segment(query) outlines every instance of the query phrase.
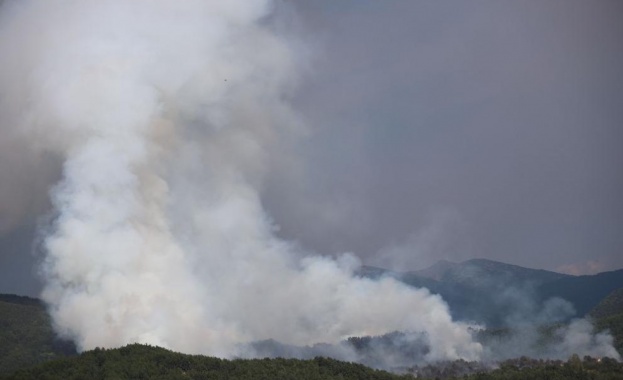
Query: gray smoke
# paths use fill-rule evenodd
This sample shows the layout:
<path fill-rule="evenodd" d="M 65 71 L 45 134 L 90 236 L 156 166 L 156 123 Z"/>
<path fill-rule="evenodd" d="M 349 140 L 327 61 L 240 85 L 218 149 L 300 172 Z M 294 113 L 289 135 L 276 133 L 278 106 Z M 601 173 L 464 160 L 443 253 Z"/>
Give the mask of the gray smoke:
<path fill-rule="evenodd" d="M 573 305 L 564 299 L 554 297 L 542 302 L 537 302 L 534 296 L 526 289 L 510 289 L 497 296 L 514 302 L 515 307 L 507 316 L 505 324 L 508 328 L 480 332 L 484 335 L 480 341 L 483 345 L 483 353 L 481 358 L 486 361 L 498 361 L 525 356 L 534 358 L 566 360 L 574 354 L 582 356 L 608 357 L 620 360 L 620 355 L 614 347 L 613 338 L 609 331 L 597 331 L 591 320 L 586 318 L 570 318 L 576 314 Z"/>
<path fill-rule="evenodd" d="M 261 205 L 262 181 L 273 159 L 288 160 L 286 143 L 302 129 L 286 100 L 297 81 L 302 46 L 274 31 L 270 13 L 277 4 L 267 0 L 187 1 L 153 0 L 23 0 L 4 2 L 0 23 L 0 110 L 2 129 L 36 153 L 61 157 L 62 177 L 50 193 L 54 211 L 49 227 L 43 231 L 45 299 L 59 334 L 75 340 L 80 349 L 117 346 L 133 342 L 154 344 L 186 352 L 230 356 L 239 354 L 240 345 L 269 338 L 290 345 L 336 343 L 351 336 L 380 335 L 396 330 L 426 333 L 430 347 L 425 360 L 478 359 L 483 348 L 472 340 L 467 324 L 453 322 L 444 301 L 425 290 L 412 288 L 390 278 L 371 280 L 353 276 L 360 262 L 352 255 L 344 254 L 337 259 L 306 253 L 294 244 L 275 238 L 276 227 Z"/>

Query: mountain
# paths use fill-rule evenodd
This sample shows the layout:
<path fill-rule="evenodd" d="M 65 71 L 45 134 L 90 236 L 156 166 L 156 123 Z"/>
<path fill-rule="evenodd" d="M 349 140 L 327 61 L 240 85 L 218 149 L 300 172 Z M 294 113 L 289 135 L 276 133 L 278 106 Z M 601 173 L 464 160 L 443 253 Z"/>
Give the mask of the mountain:
<path fill-rule="evenodd" d="M 545 314 L 549 313 L 550 322 L 564 321 L 572 317 L 583 317 L 611 292 L 623 286 L 623 270 L 608 272 L 587 276 L 574 276 L 550 271 L 535 269 L 484 259 L 474 259 L 457 263 L 446 261 L 440 261 L 428 268 L 416 271 L 397 272 L 375 267 L 363 267 L 359 275 L 371 277 L 390 276 L 416 287 L 424 287 L 437 294 L 441 295 L 448 304 L 454 318 L 499 327 L 533 319 L 545 318 Z M 546 302 L 553 298 L 560 298 L 570 302 L 574 312 L 562 303 L 550 302 L 546 308 Z"/>
<path fill-rule="evenodd" d="M 593 319 L 598 330 L 608 330 L 614 338 L 614 347 L 621 353 L 623 353 L 623 288 L 619 288 L 611 293 L 603 299 L 590 311 L 589 315 Z"/>
<path fill-rule="evenodd" d="M 79 356 L 52 361 L 28 369 L 24 369 L 2 379 L 63 379 L 228 379 L 305 379 L 324 380 L 339 379 L 343 380 L 354 379 L 388 380 L 413 379 L 407 375 L 400 376 L 383 371 L 372 369 L 359 364 L 350 363 L 319 357 L 309 360 L 287 359 L 246 359 L 226 360 L 198 355 L 189 355 L 173 352 L 162 348 L 136 344 L 132 344 L 121 348 L 113 349 L 97 349 L 83 353 Z"/>
<path fill-rule="evenodd" d="M 32 380 L 103 379 L 139 379 L 168 380 L 172 379 L 287 380 L 357 380 L 361 379 L 380 380 L 404 380 L 417 378 L 430 379 L 466 379 L 471 380 L 496 379 L 593 379 L 598 380 L 620 379 L 623 374 L 623 365 L 614 359 L 608 358 L 597 359 L 586 356 L 582 359 L 575 355 L 565 362 L 560 360 L 538 360 L 525 357 L 504 361 L 495 366 L 461 360 L 437 363 L 408 369 L 406 374 L 400 375 L 372 369 L 359 364 L 351 363 L 320 357 L 308 360 L 288 359 L 243 359 L 227 360 L 199 355 L 187 355 L 152 346 L 134 344 L 114 349 L 96 349 L 71 358 L 59 359 L 30 368 L 26 368 L 6 377 L 0 376 L 0 380 Z"/>
<path fill-rule="evenodd" d="M 619 288 L 612 292 L 598 303 L 590 312 L 589 315 L 595 319 L 611 317 L 619 314 L 623 314 L 623 288 Z"/>
<path fill-rule="evenodd" d="M 431 279 L 438 281 L 447 281 L 460 283 L 477 285 L 481 280 L 486 280 L 491 277 L 498 277 L 506 279 L 508 281 L 527 281 L 537 283 L 547 282 L 563 278 L 570 277 L 569 275 L 543 270 L 532 269 L 519 266 L 486 259 L 473 259 L 458 263 L 455 263 L 443 260 L 428 268 L 408 273 L 412 273 L 418 276 Z"/>
<path fill-rule="evenodd" d="M 552 297 L 559 297 L 570 301 L 574 306 L 578 316 L 583 316 L 590 312 L 602 299 L 617 289 L 623 287 L 623 269 L 614 271 L 606 272 L 593 275 L 577 276 L 572 276 L 544 283 L 539 287 L 538 292 L 542 300 Z"/>
<path fill-rule="evenodd" d="M 551 318 L 554 310 L 545 306 L 546 301 L 552 297 L 560 297 L 572 304 L 577 312 L 574 316 L 584 316 L 590 313 L 598 330 L 609 329 L 615 338 L 616 349 L 623 350 L 623 270 L 602 273 L 589 276 L 574 276 L 522 267 L 483 259 L 475 259 L 460 263 L 440 262 L 424 270 L 405 272 L 398 272 L 376 267 L 362 267 L 357 275 L 372 278 L 391 276 L 409 285 L 428 288 L 432 293 L 440 294 L 448 304 L 454 319 L 478 322 L 492 328 L 506 326 L 511 328 L 518 323 L 533 322 L 540 325 L 568 320 L 571 315 L 562 311 L 552 319 L 543 319 L 542 315 Z M 42 301 L 27 297 L 0 294 L 0 377 L 15 370 L 53 359 L 76 355 L 76 349 L 72 343 L 56 339 L 49 319 Z M 375 352 L 362 350 L 361 342 L 368 342 L 364 338 L 347 342 L 354 345 L 360 352 L 370 358 L 369 362 L 373 365 Z M 258 342 L 256 349 L 264 349 L 268 352 L 275 352 L 275 342 Z M 311 358 L 316 355 L 316 347 L 299 349 L 300 357 Z M 373 342 L 373 347 L 384 346 L 382 337 Z"/>
<path fill-rule="evenodd" d="M 0 375 L 9 373 L 20 368 L 76 353 L 73 343 L 59 340 L 55 338 L 50 319 L 41 301 L 33 298 L 11 295 L 0 295 Z"/>

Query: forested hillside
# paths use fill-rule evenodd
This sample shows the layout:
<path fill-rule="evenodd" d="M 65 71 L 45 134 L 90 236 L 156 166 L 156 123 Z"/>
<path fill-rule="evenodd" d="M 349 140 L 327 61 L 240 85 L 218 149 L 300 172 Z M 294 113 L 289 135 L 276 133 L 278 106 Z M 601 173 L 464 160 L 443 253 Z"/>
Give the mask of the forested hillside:
<path fill-rule="evenodd" d="M 137 358 L 145 362 L 146 378 L 175 378 L 179 373 L 193 374 L 191 378 L 242 378 L 250 366 L 272 378 L 280 378 L 281 370 L 284 376 L 304 377 L 292 374 L 300 370 L 321 376 L 307 378 L 332 378 L 326 367 L 339 367 L 344 364 L 335 360 L 324 362 L 312 358 L 318 355 L 330 355 L 330 344 L 310 347 L 291 347 L 272 341 L 254 342 L 252 346 L 258 355 L 270 357 L 287 356 L 305 360 L 299 361 L 236 361 L 232 362 L 200 357 L 183 356 L 158 349 L 149 349 L 131 346 L 121 351 L 110 350 L 87 353 L 75 359 L 66 357 L 77 356 L 74 344 L 56 339 L 49 318 L 41 301 L 33 298 L 11 295 L 0 295 L 0 377 L 13 374 L 15 378 L 57 378 L 44 376 L 45 372 L 72 371 L 62 373 L 62 378 L 95 378 L 113 373 L 116 378 L 118 368 L 132 367 L 131 357 Z M 425 339 L 401 339 L 401 332 L 378 337 L 353 337 L 333 347 L 337 353 L 345 347 L 358 355 L 358 361 L 372 367 L 404 370 L 424 356 L 426 352 Z M 619 352 L 623 352 L 623 314 L 621 310 L 621 288 L 602 299 L 590 314 L 597 331 L 609 330 L 614 338 L 614 346 Z M 612 285 L 605 284 L 604 279 L 618 276 L 618 271 L 604 275 L 577 277 L 568 276 L 556 277 L 548 273 L 518 271 L 519 275 L 513 275 L 514 267 L 477 262 L 478 266 L 487 264 L 486 270 L 474 269 L 474 263 L 469 263 L 470 270 L 480 274 L 488 272 L 489 280 L 502 276 L 508 278 L 530 278 L 534 274 L 555 284 L 561 281 L 578 281 L 587 286 L 582 290 L 588 294 L 592 292 L 591 284 L 596 280 L 600 292 Z M 432 377 L 469 374 L 479 371 L 482 363 L 470 364 L 455 362 L 448 366 L 440 364 L 431 368 Z M 435 278 L 443 278 L 456 284 L 474 281 L 461 270 L 461 266 L 453 265 L 451 272 L 431 271 L 424 277 L 413 277 L 412 281 L 436 282 Z M 513 335 L 513 326 L 496 329 L 484 330 L 476 336 L 485 346 L 502 338 Z M 214 365 L 220 362 L 217 372 L 205 377 L 204 369 Z M 366 378 L 382 378 L 388 374 L 374 371 L 365 373 Z M 377 276 L 386 274 L 380 269 L 369 269 L 367 276 Z M 393 366 L 382 365 L 388 352 L 392 357 Z M 543 367 L 535 371 L 542 375 L 554 370 Z M 365 367 L 359 366 L 357 371 L 370 370 Z M 35 368 L 31 367 L 45 362 L 51 362 Z M 121 375 L 133 374 L 124 369 Z M 461 289 L 453 285 L 444 289 Z M 553 327 L 546 327 L 543 331 L 553 331 Z M 443 372 L 443 367 L 454 369 Z M 513 356 L 502 356 L 499 360 Z"/>
<path fill-rule="evenodd" d="M 595 325 L 598 330 L 609 330 L 614 339 L 614 346 L 617 350 L 623 357 L 623 313 L 618 313 L 620 314 L 612 315 L 607 317 L 595 319 L 594 321 Z"/>
<path fill-rule="evenodd" d="M 50 319 L 43 306 L 39 300 L 30 298 L 11 295 L 0 295 L 0 376 L 21 368 L 68 355 L 75 354 L 75 349 L 72 343 L 61 341 L 55 338 Z"/>
<path fill-rule="evenodd" d="M 589 314 L 594 318 L 604 318 L 617 315 L 623 313 L 623 287 L 612 292 L 598 303 Z"/>
<path fill-rule="evenodd" d="M 302 380 L 349 379 L 392 380 L 412 378 L 408 376 L 401 376 L 382 371 L 371 369 L 359 364 L 347 363 L 325 358 L 317 358 L 312 360 L 280 359 L 226 360 L 196 355 L 187 355 L 173 352 L 157 347 L 134 344 L 122 348 L 108 350 L 98 349 L 84 353 L 77 357 L 62 359 L 43 364 L 34 368 L 22 370 L 4 379 L 15 379 L 67 380 L 76 379 L 172 379 L 248 379 L 261 380 L 298 379 Z"/>
<path fill-rule="evenodd" d="M 539 287 L 538 291 L 541 299 L 546 299 L 550 297 L 559 297 L 570 301 L 574 306 L 578 316 L 585 316 L 594 308 L 606 297 L 614 291 L 623 287 L 623 269 L 614 271 L 606 272 L 593 275 L 577 276 L 570 276 L 546 283 Z"/>
<path fill-rule="evenodd" d="M 412 379 L 415 374 L 418 378 L 469 379 L 475 380 L 482 379 L 585 379 L 606 380 L 621 379 L 623 375 L 623 364 L 608 358 L 599 359 L 586 357 L 583 360 L 575 356 L 566 361 L 545 361 L 522 358 L 501 363 L 498 368 L 482 366 L 474 366 L 470 363 L 462 361 L 446 363 L 442 365 L 413 368 L 409 374 L 399 375 L 371 369 L 361 365 L 319 357 L 309 360 L 285 359 L 248 359 L 226 360 L 196 355 L 187 355 L 173 352 L 157 347 L 134 344 L 122 348 L 106 350 L 98 349 L 84 353 L 77 357 L 61 359 L 39 365 L 33 368 L 21 370 L 10 376 L 0 377 L 3 380 L 36 380 L 120 379 L 180 379 L 279 380 L 284 379 L 311 380 L 338 379 L 343 380 L 356 379 L 385 380 Z M 477 371 L 470 375 L 466 371 Z"/>

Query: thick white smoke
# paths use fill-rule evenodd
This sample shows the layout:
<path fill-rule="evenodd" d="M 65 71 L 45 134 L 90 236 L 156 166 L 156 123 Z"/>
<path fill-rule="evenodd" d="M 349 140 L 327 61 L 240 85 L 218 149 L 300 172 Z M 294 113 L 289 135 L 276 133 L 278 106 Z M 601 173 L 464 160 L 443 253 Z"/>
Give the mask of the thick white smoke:
<path fill-rule="evenodd" d="M 5 1 L 0 27 L 0 73 L 2 128 L 17 131 L 32 145 L 64 157 L 63 178 L 50 193 L 55 213 L 44 238 L 46 287 L 43 293 L 59 333 L 76 341 L 80 349 L 117 346 L 132 342 L 150 343 L 182 351 L 227 356 L 236 355 L 241 344 L 268 338 L 295 345 L 337 341 L 352 335 L 378 335 L 393 331 L 425 331 L 431 346 L 428 359 L 477 359 L 483 348 L 472 340 L 467 326 L 452 321 L 446 304 L 438 297 L 387 278 L 376 281 L 354 277 L 358 262 L 351 254 L 334 259 L 306 254 L 290 243 L 275 238 L 273 224 L 261 205 L 260 190 L 270 157 L 281 154 L 280 146 L 298 126 L 284 99 L 296 81 L 297 45 L 272 31 L 269 17 L 274 4 L 266 0 L 38 0 Z"/>

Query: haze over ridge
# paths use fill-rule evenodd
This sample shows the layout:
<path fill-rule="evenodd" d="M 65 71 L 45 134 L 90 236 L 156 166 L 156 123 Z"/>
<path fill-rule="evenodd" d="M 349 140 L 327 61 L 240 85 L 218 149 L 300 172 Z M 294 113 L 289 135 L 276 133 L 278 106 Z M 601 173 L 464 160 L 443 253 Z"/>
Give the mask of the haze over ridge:
<path fill-rule="evenodd" d="M 332 69 L 297 40 L 290 10 L 301 8 L 310 25 L 327 10 L 364 10 L 339 25 L 359 25 L 369 17 L 391 20 L 396 11 L 413 18 L 415 7 L 344 3 L 319 11 L 300 3 L 191 1 L 176 5 L 157 0 L 144 12 L 145 2 L 6 1 L 0 14 L 1 89 L 2 163 L 2 227 L 10 243 L 29 233 L 23 224 L 51 206 L 55 209 L 40 231 L 46 301 L 50 303 L 59 330 L 84 348 L 135 340 L 227 356 L 239 352 L 240 344 L 271 337 L 292 345 L 335 341 L 351 335 L 378 334 L 395 330 L 426 330 L 433 348 L 428 358 L 478 358 L 482 348 L 470 338 L 466 323 L 455 323 L 441 298 L 386 277 L 375 281 L 354 276 L 360 262 L 412 269 L 436 258 L 465 259 L 471 255 L 500 256 L 515 264 L 520 260 L 540 260 L 539 268 L 578 264 L 578 258 L 592 260 L 592 248 L 603 259 L 595 268 L 617 265 L 618 203 L 610 197 L 621 183 L 604 162 L 615 162 L 619 149 L 611 149 L 617 118 L 607 101 L 593 136 L 579 123 L 561 129 L 564 112 L 540 118 L 529 86 L 514 77 L 504 83 L 528 110 L 506 126 L 501 121 L 521 107 L 488 105 L 503 90 L 482 77 L 512 71 L 499 49 L 502 41 L 485 39 L 484 50 L 459 49 L 442 34 L 441 58 L 460 53 L 455 67 L 438 65 L 439 51 L 425 43 L 428 33 L 404 33 L 405 19 L 382 31 L 364 30 L 367 42 L 379 38 L 382 48 L 392 50 L 392 35 L 414 36 L 427 49 L 394 62 L 391 54 L 378 54 L 377 59 L 392 61 L 397 74 L 380 65 L 389 83 L 372 74 L 376 60 L 353 59 L 369 46 L 351 42 L 353 28 L 322 48 L 352 55 Z M 532 80 L 541 75 L 551 78 L 545 96 L 557 94 L 559 84 L 589 69 L 577 64 L 556 76 L 557 60 L 541 71 L 538 64 L 558 55 L 546 55 L 544 61 L 519 60 L 519 73 Z M 485 31 L 475 27 L 482 16 L 473 10 L 461 19 L 462 5 L 450 10 L 431 7 L 423 15 L 449 16 L 458 28 L 484 35 L 501 21 L 485 24 Z M 438 119 L 447 106 L 463 117 L 472 106 L 480 116 L 463 119 L 483 124 L 459 129 L 457 119 Z M 518 38 L 532 10 L 529 5 L 502 36 Z M 553 103 L 567 110 L 576 106 L 580 91 L 568 91 L 570 98 L 553 96 Z M 438 79 L 456 69 L 448 91 L 436 80 L 422 80 L 422 72 Z M 411 89 L 396 84 L 409 76 L 411 62 L 420 74 Z M 468 80 L 467 90 L 459 91 L 463 70 L 486 73 Z M 478 60 L 491 54 L 505 63 L 496 70 Z M 602 54 L 608 40 L 594 48 L 611 64 L 621 58 L 615 53 Z M 314 79 L 301 81 L 299 72 L 317 64 Z M 485 15 L 507 15 L 514 7 L 494 6 Z M 592 116 L 596 108 L 591 100 L 578 110 Z M 592 88 L 593 78 L 580 77 L 578 85 Z M 356 103 L 364 108 L 360 116 L 350 119 Z M 42 199 L 53 182 L 50 206 Z M 274 313 L 285 305 L 293 311 L 293 315 Z M 595 152 L 601 153 L 593 163 L 582 160 Z M 553 36 L 567 27 L 555 22 Z M 556 53 L 567 58 L 571 44 Z M 602 16 L 609 6 L 601 5 L 596 13 Z M 189 326 L 180 333 L 172 328 L 178 325 Z M 596 220 L 595 228 L 581 229 Z M 579 193 L 586 202 L 574 202 Z"/>

